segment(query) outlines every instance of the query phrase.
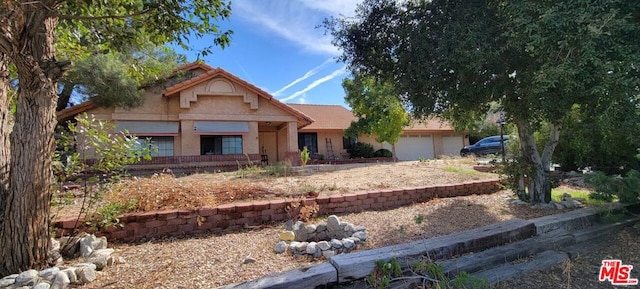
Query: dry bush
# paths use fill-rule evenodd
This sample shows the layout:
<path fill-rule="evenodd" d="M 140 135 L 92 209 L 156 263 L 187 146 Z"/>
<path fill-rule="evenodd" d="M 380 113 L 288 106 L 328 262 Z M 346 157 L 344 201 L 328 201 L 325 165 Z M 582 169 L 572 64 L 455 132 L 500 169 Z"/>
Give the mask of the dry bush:
<path fill-rule="evenodd" d="M 316 217 L 319 210 L 319 205 L 314 202 L 311 204 L 304 204 L 298 200 L 293 200 L 285 209 L 285 210 L 289 216 L 289 218 L 295 222 L 299 220 L 305 222 L 309 222 L 312 218 Z"/>
<path fill-rule="evenodd" d="M 270 193 L 269 191 L 260 186 L 250 184 L 242 182 L 231 182 L 211 184 L 204 182 L 187 182 L 177 179 L 170 175 L 163 174 L 161 175 L 155 175 L 149 178 L 142 178 L 123 181 L 115 186 L 112 194 L 107 196 L 109 202 L 116 203 L 127 203 L 131 200 L 135 200 L 136 202 L 131 211 L 149 211 L 173 209 L 192 209 L 207 206 L 215 206 L 232 202 L 253 199 L 259 199 Z"/>

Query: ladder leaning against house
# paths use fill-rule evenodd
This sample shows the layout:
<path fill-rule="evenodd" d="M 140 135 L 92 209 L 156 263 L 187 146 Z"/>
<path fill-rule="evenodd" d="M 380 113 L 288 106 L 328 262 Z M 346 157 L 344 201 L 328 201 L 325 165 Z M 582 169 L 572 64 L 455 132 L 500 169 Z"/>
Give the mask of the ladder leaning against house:
<path fill-rule="evenodd" d="M 329 138 L 325 138 L 327 151 L 327 158 L 328 160 L 332 160 L 336 159 L 336 158 L 334 154 L 332 146 L 332 140 Z"/>

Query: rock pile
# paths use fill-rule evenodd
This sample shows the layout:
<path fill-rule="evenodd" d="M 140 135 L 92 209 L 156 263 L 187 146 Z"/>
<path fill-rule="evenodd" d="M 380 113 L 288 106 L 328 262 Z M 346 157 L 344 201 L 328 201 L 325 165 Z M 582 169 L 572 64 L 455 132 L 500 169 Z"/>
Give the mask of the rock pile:
<path fill-rule="evenodd" d="M 328 217 L 327 223 L 311 224 L 305 225 L 301 220 L 290 226 L 289 230 L 280 233 L 281 242 L 277 243 L 274 249 L 276 253 L 281 253 L 288 252 L 295 256 L 299 256 L 308 255 L 317 258 L 322 257 L 329 258 L 335 254 L 346 253 L 356 249 L 358 245 L 365 241 L 369 237 L 364 226 L 356 226 L 347 222 L 341 222 L 335 214 Z"/>
<path fill-rule="evenodd" d="M 569 193 L 564 193 L 562 201 L 557 202 L 553 201 L 548 204 L 537 204 L 532 206 L 537 207 L 544 209 L 569 209 L 580 208 L 584 207 L 583 201 L 584 203 L 585 199 L 583 198 L 573 198 Z M 509 203 L 516 205 L 529 205 L 529 203 L 523 201 L 518 199 L 511 199 Z"/>
<path fill-rule="evenodd" d="M 83 257 L 85 262 L 68 267 L 58 266 L 39 271 L 35 270 L 30 270 L 17 274 L 10 275 L 0 279 L 0 289 L 12 289 L 16 288 L 25 289 L 29 288 L 38 289 L 61 289 L 68 288 L 70 284 L 79 285 L 89 283 L 95 280 L 96 276 L 96 270 L 100 270 L 115 263 L 121 263 L 125 261 L 117 259 L 110 255 L 115 251 L 107 248 L 107 241 L 105 237 L 97 238 L 93 235 L 88 235 L 82 238 L 72 238 L 64 237 L 59 241 L 52 239 L 51 249 L 49 253 L 51 260 L 55 260 L 57 264 L 62 264 L 61 251 L 61 243 L 65 244 L 65 255 L 75 256 L 79 256 Z"/>

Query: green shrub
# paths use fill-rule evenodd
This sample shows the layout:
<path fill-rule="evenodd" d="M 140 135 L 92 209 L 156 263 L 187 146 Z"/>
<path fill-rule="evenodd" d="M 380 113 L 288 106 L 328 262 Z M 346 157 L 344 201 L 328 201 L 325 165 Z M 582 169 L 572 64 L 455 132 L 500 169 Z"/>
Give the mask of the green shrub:
<path fill-rule="evenodd" d="M 374 152 L 374 157 L 384 157 L 389 158 L 393 156 L 391 151 L 383 148 Z"/>
<path fill-rule="evenodd" d="M 616 196 L 621 203 L 626 203 L 631 204 L 639 202 L 640 192 L 640 172 L 631 169 L 624 177 L 618 175 L 614 176 L 609 176 L 602 172 L 595 172 L 592 174 L 586 176 L 586 181 L 594 187 L 594 193 L 590 194 L 590 198 L 608 201 L 612 201 Z"/>
<path fill-rule="evenodd" d="M 371 144 L 359 142 L 354 144 L 346 151 L 350 154 L 351 158 L 369 158 L 374 157 L 375 151 L 374 152 L 374 148 Z"/>

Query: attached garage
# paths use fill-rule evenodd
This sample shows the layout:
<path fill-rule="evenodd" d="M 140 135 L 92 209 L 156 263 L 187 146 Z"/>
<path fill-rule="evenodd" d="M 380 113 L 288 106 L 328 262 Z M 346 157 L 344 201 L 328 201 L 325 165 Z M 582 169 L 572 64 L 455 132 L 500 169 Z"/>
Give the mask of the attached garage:
<path fill-rule="evenodd" d="M 432 134 L 403 134 L 399 139 L 396 145 L 396 150 L 397 158 L 402 161 L 417 160 L 422 158 L 427 159 L 433 159 L 435 155 L 434 151 L 433 138 Z M 391 146 L 385 142 L 384 148 L 391 150 Z"/>
<path fill-rule="evenodd" d="M 443 135 L 442 139 L 443 147 L 443 155 L 452 156 L 459 156 L 460 154 L 460 150 L 463 148 L 464 144 L 464 139 L 462 135 L 456 135 Z"/>

